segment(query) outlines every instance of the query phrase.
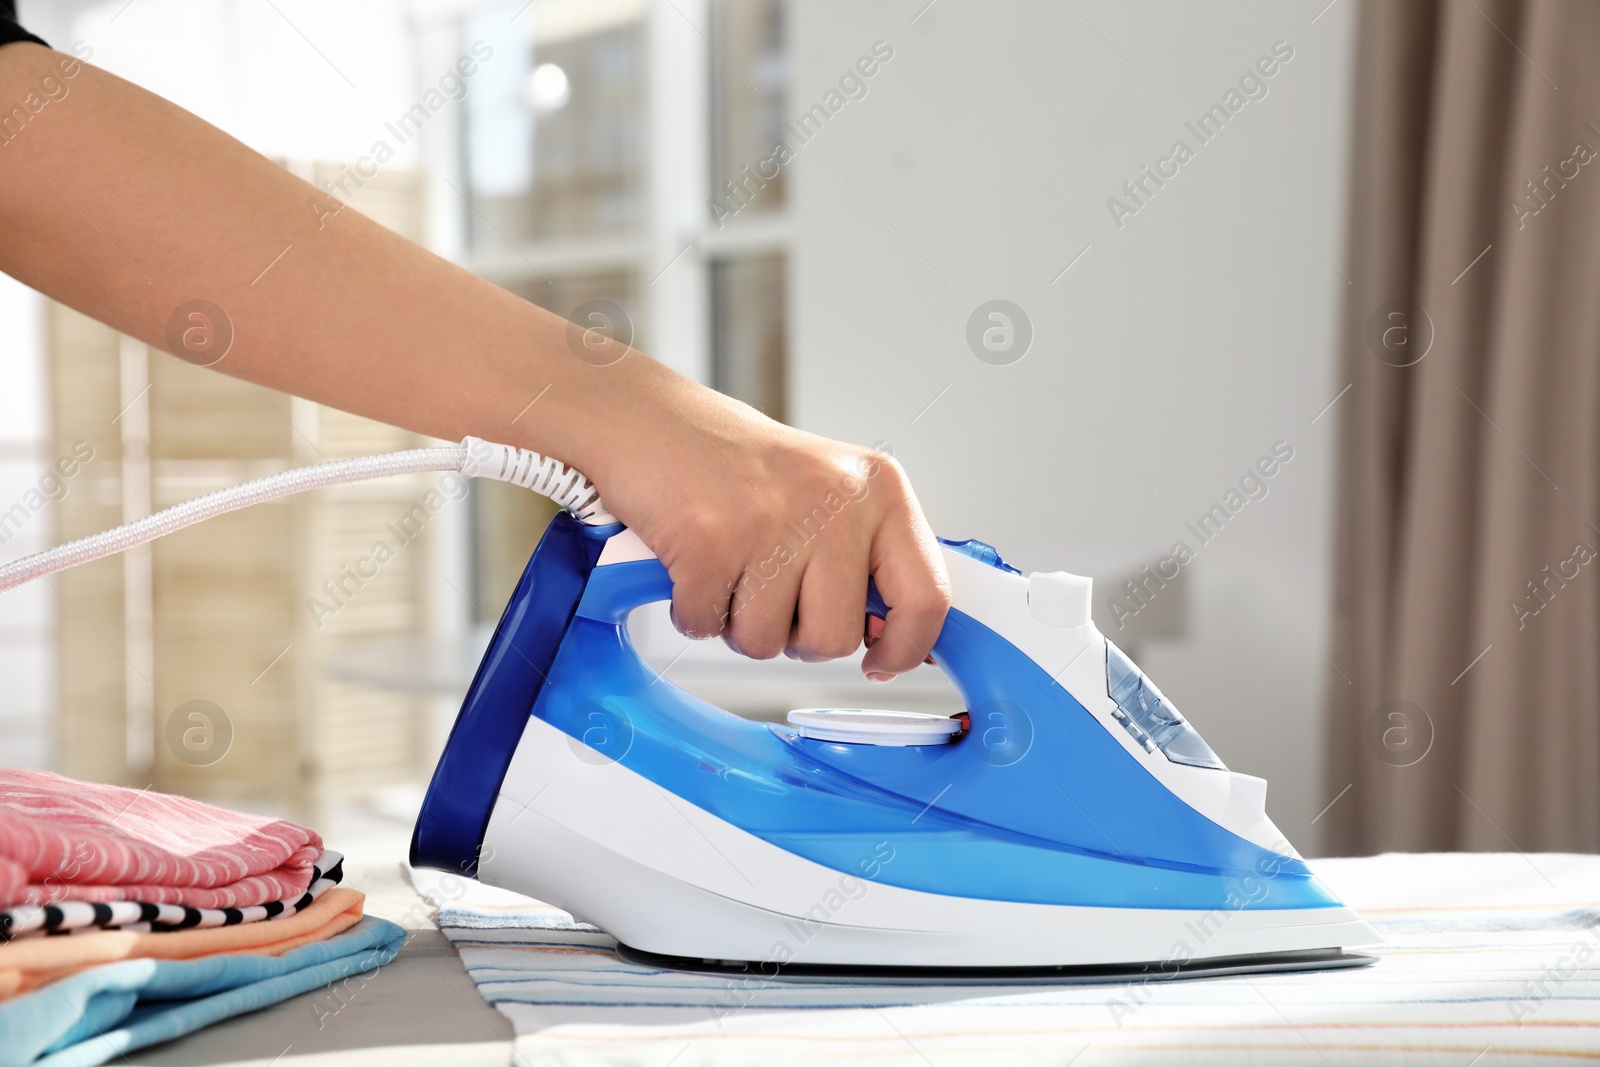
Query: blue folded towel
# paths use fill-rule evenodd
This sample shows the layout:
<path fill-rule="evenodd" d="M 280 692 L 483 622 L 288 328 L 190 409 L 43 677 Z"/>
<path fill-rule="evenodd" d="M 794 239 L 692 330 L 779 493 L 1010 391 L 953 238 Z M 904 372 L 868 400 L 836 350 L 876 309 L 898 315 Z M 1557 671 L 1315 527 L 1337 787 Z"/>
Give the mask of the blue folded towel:
<path fill-rule="evenodd" d="M 368 916 L 345 932 L 326 941 L 303 946 L 279 956 L 231 954 L 193 960 L 134 959 L 92 968 L 0 1004 L 0 1067 L 93 1067 L 135 1049 L 172 1039 L 235 1015 L 252 1011 L 349 976 L 371 972 L 394 959 L 406 937 L 405 930 L 391 922 Z"/>

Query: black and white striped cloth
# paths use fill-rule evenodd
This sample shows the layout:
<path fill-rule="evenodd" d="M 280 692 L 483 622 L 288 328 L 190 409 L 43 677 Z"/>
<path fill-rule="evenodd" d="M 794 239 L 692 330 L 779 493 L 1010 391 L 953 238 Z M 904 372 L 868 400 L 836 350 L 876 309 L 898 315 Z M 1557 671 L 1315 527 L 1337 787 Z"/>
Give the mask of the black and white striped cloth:
<path fill-rule="evenodd" d="M 312 879 L 305 893 L 298 898 L 239 908 L 198 908 L 175 904 L 132 901 L 101 902 L 61 901 L 41 906 L 23 906 L 0 910 L 0 942 L 35 936 L 62 935 L 108 930 L 144 933 L 215 927 L 270 920 L 297 913 L 343 879 L 342 854 L 325 850 L 314 863 Z"/>

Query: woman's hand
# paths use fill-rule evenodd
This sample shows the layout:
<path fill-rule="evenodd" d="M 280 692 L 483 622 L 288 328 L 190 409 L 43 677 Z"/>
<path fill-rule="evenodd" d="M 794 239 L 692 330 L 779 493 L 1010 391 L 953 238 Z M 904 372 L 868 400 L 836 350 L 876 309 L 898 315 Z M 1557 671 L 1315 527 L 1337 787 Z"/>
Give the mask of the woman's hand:
<path fill-rule="evenodd" d="M 596 482 L 608 506 L 658 553 L 674 580 L 674 619 L 696 637 L 722 634 L 741 653 L 767 658 L 782 650 L 807 660 L 849 654 L 860 644 L 869 574 L 892 611 L 863 663 L 870 676 L 887 678 L 923 660 L 940 632 L 950 596 L 938 549 L 900 467 L 882 455 L 787 428 L 630 350 L 609 354 L 574 345 L 572 324 L 452 265 L 372 222 L 325 189 L 314 188 L 191 114 L 87 64 L 26 42 L 0 48 L 0 99 L 18 100 L 49 76 L 70 87 L 70 103 L 52 104 L 0 153 L 0 270 L 128 334 L 224 373 L 448 440 L 471 435 L 537 450 L 578 468 Z M 222 355 L 183 351 L 184 309 L 204 301 L 232 339 Z"/>
<path fill-rule="evenodd" d="M 891 610 L 862 665 L 869 678 L 883 682 L 925 660 L 939 634 L 949 605 L 949 588 L 939 551 L 903 470 L 893 459 L 873 450 L 829 440 L 776 423 L 748 406 L 675 375 L 635 353 L 612 367 L 595 368 L 595 396 L 612 398 L 634 392 L 638 406 L 601 417 L 627 429 L 575 458 L 597 484 L 610 511 L 639 534 L 665 564 L 674 583 L 672 617 L 680 631 L 697 639 L 721 635 L 733 649 L 758 659 L 782 653 L 811 662 L 850 655 L 862 644 L 869 575 Z M 600 387 L 607 372 L 616 374 L 612 388 Z M 631 389 L 627 383 L 644 379 L 648 390 Z"/>

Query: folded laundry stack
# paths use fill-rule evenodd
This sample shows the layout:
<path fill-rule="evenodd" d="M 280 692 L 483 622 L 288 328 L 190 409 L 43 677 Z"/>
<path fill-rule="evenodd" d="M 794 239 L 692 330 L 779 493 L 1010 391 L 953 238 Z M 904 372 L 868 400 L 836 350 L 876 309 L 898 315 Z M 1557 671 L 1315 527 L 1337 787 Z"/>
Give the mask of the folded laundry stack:
<path fill-rule="evenodd" d="M 47 772 L 0 770 L 0 907 L 39 905 L 64 900 L 99 902 L 134 900 L 214 908 L 256 905 L 302 894 L 310 884 L 314 863 L 322 852 L 322 841 L 315 832 L 282 819 L 269 819 L 224 810 L 186 798 L 77 781 Z"/>
<path fill-rule="evenodd" d="M 386 963 L 398 952 L 405 935 L 396 925 L 362 915 L 363 894 L 342 886 L 342 855 L 326 850 L 317 833 L 288 821 L 231 812 L 182 797 L 76 781 L 46 772 L 0 769 L 0 1067 L 27 1064 L 92 1064 Z"/>
<path fill-rule="evenodd" d="M 41 905 L 24 905 L 0 909 L 0 942 L 29 937 L 107 929 L 137 932 L 159 932 L 230 925 L 276 919 L 299 912 L 343 879 L 343 855 L 325 849 L 314 862 L 311 883 L 302 895 L 246 907 L 202 908 L 179 904 L 134 900 L 107 901 L 61 900 Z"/>

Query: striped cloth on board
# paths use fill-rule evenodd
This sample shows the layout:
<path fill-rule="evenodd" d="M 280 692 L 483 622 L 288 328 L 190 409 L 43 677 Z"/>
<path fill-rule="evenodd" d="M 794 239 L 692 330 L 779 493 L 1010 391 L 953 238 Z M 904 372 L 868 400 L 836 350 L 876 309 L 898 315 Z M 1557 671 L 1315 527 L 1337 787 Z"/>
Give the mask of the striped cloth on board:
<path fill-rule="evenodd" d="M 550 907 L 449 875 L 414 871 L 413 882 L 439 909 L 439 920 L 481 993 L 516 1025 L 518 1050 L 532 1063 L 697 1067 L 705 1065 L 902 1064 L 914 1067 L 992 1064 L 1097 1067 L 1104 1064 L 1331 1065 L 1376 1063 L 1457 1067 L 1600 1060 L 1600 857 L 1556 854 L 1395 855 L 1315 861 L 1317 873 L 1384 935 L 1377 965 L 1364 969 L 1100 986 L 966 986 L 804 985 L 692 976 L 624 964 L 607 936 Z"/>
<path fill-rule="evenodd" d="M 98 930 L 116 929 L 132 932 L 168 932 L 185 929 L 207 928 L 271 920 L 299 912 L 343 879 L 343 855 L 325 849 L 313 864 L 312 882 L 304 893 L 294 898 L 238 908 L 195 908 L 184 905 L 135 901 L 93 902 L 70 900 L 0 910 L 0 942 L 26 937 L 82 933 Z"/>
<path fill-rule="evenodd" d="M 232 812 L 183 797 L 79 781 L 44 771 L 0 769 L 0 906 L 39 905 L 58 900 L 101 901 L 127 900 L 182 904 L 202 908 L 238 908 L 300 897 L 311 883 L 313 864 L 324 848 L 317 833 L 285 820 Z"/>

